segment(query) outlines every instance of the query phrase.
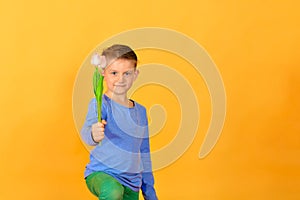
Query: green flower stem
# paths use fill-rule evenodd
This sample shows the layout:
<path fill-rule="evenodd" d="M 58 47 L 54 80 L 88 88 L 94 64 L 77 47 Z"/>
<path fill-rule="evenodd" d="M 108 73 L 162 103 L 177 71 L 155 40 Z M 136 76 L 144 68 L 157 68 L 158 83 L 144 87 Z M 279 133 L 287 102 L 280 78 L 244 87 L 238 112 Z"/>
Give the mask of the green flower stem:
<path fill-rule="evenodd" d="M 98 118 L 98 122 L 101 122 L 101 100 L 100 103 L 98 100 L 97 102 L 97 106 Z"/>

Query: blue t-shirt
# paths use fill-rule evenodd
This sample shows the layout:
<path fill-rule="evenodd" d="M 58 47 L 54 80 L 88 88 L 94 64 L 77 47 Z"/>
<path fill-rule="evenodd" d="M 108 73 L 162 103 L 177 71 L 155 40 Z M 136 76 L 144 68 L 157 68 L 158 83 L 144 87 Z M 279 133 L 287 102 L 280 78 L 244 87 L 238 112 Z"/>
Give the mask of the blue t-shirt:
<path fill-rule="evenodd" d="M 135 102 L 133 107 L 131 108 L 126 107 L 115 102 L 105 95 L 102 96 L 102 111 L 101 118 L 107 121 L 105 128 L 105 136 L 100 145 L 92 140 L 91 127 L 94 123 L 97 123 L 97 105 L 95 97 L 90 102 L 85 122 L 81 131 L 82 139 L 89 145 L 95 146 L 90 155 L 90 161 L 87 165 L 84 175 L 87 176 L 94 172 L 101 171 L 106 173 L 114 177 L 122 184 L 130 188 L 134 191 L 142 190 L 145 199 L 155 200 L 157 199 L 153 184 L 154 186 L 154 180 L 152 172 L 152 166 L 150 156 L 148 124 L 146 110 L 143 106 Z"/>

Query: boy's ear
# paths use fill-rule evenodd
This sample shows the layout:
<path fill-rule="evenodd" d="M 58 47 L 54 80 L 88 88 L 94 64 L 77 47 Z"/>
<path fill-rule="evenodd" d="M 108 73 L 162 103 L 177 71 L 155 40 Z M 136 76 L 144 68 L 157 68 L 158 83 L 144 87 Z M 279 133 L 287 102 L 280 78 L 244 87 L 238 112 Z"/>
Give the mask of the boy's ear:
<path fill-rule="evenodd" d="M 135 77 L 134 80 L 136 80 L 136 78 L 137 78 L 139 74 L 139 70 L 137 68 L 134 73 L 135 73 Z"/>

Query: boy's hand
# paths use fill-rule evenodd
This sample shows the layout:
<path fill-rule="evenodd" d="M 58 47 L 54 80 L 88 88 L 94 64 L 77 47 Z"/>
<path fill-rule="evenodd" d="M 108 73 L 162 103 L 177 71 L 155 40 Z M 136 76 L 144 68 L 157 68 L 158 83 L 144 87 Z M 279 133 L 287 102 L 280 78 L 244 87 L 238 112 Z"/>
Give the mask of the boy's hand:
<path fill-rule="evenodd" d="M 92 137 L 94 141 L 98 143 L 102 141 L 104 137 L 104 134 L 105 126 L 107 122 L 104 120 L 100 121 L 102 122 L 98 122 L 92 125 Z"/>

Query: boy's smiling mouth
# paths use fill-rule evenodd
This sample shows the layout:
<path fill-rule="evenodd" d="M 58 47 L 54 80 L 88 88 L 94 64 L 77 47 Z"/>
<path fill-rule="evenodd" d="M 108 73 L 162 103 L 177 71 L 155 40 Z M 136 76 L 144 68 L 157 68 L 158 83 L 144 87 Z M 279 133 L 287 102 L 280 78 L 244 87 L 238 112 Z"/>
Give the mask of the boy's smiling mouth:
<path fill-rule="evenodd" d="M 113 86 L 118 87 L 125 87 L 127 85 L 123 84 L 116 84 Z"/>

